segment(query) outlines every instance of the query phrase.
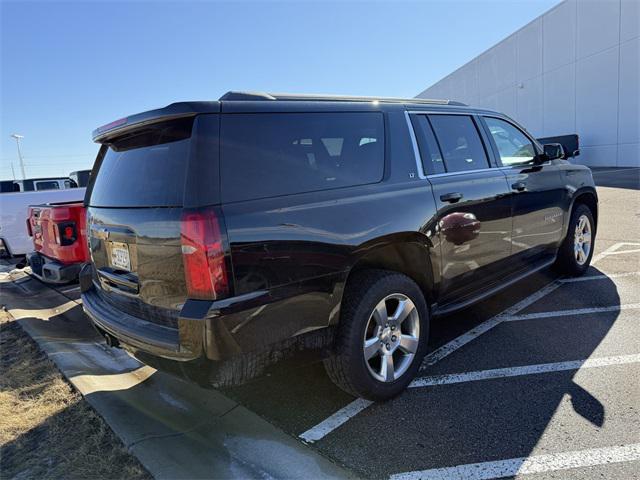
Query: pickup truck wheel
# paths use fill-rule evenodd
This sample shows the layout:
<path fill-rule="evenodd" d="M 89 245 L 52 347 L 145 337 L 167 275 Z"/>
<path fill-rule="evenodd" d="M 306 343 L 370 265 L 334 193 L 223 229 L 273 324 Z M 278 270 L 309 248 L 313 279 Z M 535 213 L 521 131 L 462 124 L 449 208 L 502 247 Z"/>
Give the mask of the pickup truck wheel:
<path fill-rule="evenodd" d="M 372 400 L 385 400 L 393 397 L 403 391 L 415 376 L 426 350 L 429 325 L 428 309 L 420 288 L 407 276 L 397 273 L 379 270 L 367 270 L 356 274 L 349 281 L 341 307 L 341 318 L 336 341 L 336 354 L 324 361 L 325 368 L 329 376 L 336 385 L 352 395 Z"/>
<path fill-rule="evenodd" d="M 558 253 L 556 264 L 560 272 L 572 276 L 581 276 L 588 268 L 594 251 L 595 229 L 595 224 L 591 210 L 585 204 L 578 204 L 573 210 L 565 239 Z"/>

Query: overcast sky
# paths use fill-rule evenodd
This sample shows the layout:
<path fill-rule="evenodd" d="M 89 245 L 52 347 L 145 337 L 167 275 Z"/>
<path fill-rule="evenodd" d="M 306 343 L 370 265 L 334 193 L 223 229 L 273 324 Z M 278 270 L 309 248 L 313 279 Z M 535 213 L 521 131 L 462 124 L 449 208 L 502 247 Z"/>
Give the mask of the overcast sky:
<path fill-rule="evenodd" d="M 170 2 L 148 1 L 126 2 L 41 2 L 1 0 L 0 5 L 1 56 L 0 179 L 11 179 L 11 162 L 19 176 L 16 145 L 9 135 L 15 132 L 25 136 L 21 143 L 28 176 L 66 175 L 73 170 L 91 167 L 98 147 L 90 141 L 92 129 L 126 115 L 184 100 L 212 100 L 231 89 L 308 93 L 330 93 L 412 97 L 558 3 L 558 0 L 495 1 L 352 2 L 348 3 L 310 2 Z"/>

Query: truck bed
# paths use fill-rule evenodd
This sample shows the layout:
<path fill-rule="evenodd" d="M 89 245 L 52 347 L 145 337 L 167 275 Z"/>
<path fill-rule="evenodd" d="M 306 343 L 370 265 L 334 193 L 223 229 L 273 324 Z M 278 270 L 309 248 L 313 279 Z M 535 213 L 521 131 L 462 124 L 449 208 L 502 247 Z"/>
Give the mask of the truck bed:
<path fill-rule="evenodd" d="M 38 205 L 59 202 L 83 201 L 86 188 L 72 188 L 74 189 L 5 193 L 0 194 L 0 238 L 6 250 L 5 254 L 9 256 L 21 256 L 33 251 L 33 243 L 27 231 L 28 210 L 30 205 Z"/>

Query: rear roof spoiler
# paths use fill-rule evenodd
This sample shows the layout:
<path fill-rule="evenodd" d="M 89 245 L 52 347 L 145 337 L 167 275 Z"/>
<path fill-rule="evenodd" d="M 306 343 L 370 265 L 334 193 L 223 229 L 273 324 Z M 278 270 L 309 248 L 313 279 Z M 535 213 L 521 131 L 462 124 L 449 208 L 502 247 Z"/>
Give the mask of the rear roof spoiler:
<path fill-rule="evenodd" d="M 216 113 L 220 112 L 220 102 L 214 101 L 209 102 L 179 102 L 171 104 L 163 108 L 148 111 L 123 118 L 97 128 L 93 131 L 92 136 L 94 142 L 102 144 L 105 140 L 119 136 L 131 130 L 137 129 L 143 126 L 175 119 L 193 116 L 203 113 Z"/>

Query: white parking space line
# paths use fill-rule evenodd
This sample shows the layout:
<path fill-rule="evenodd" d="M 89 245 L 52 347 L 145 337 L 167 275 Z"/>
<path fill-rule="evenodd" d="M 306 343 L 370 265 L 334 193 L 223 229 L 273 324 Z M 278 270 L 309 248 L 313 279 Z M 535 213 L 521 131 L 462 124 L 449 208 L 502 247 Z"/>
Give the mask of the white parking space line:
<path fill-rule="evenodd" d="M 600 307 L 577 309 L 554 311 L 532 313 L 528 314 L 516 315 L 504 318 L 503 321 L 508 322 L 547 318 L 565 316 L 580 315 L 584 315 L 598 313 L 614 312 L 623 310 L 640 309 L 640 303 L 635 303 L 631 304 L 628 304 Z"/>
<path fill-rule="evenodd" d="M 614 274 L 609 275 L 605 274 L 587 275 L 580 277 L 565 278 L 558 280 L 562 283 L 571 283 L 589 281 L 599 280 L 612 279 L 622 278 L 634 276 L 640 276 L 640 270 L 635 272 L 630 272 Z"/>
<path fill-rule="evenodd" d="M 640 249 L 633 249 L 631 250 L 620 250 L 608 253 L 607 252 L 607 256 L 615 255 L 619 255 L 633 253 L 639 253 L 640 251 Z"/>
<path fill-rule="evenodd" d="M 419 378 L 415 379 L 409 386 L 409 388 L 418 388 L 484 380 L 529 375 L 571 370 L 576 370 L 634 363 L 640 363 L 640 354 L 634 354 L 630 355 L 613 356 L 552 363 L 528 365 L 523 366 L 484 370 L 451 374 L 438 375 Z"/>
<path fill-rule="evenodd" d="M 620 446 L 588 449 L 584 450 L 532 456 L 462 465 L 458 466 L 395 474 L 390 477 L 391 480 L 446 480 L 450 479 L 485 480 L 528 474 L 532 474 L 587 467 L 640 460 L 640 443 Z"/>
<path fill-rule="evenodd" d="M 618 242 L 598 254 L 593 255 L 590 265 L 591 264 L 592 267 L 593 265 L 601 260 L 611 253 L 616 251 L 622 246 L 626 243 L 623 242 Z"/>
<path fill-rule="evenodd" d="M 462 335 L 458 337 L 432 352 L 425 357 L 421 366 L 421 370 L 438 362 L 453 352 L 504 321 L 504 318 L 510 317 L 544 297 L 562 285 L 557 279 L 539 290 L 506 310 L 484 322 Z"/>
<path fill-rule="evenodd" d="M 361 399 L 357 399 L 335 413 L 317 425 L 299 435 L 300 438 L 305 441 L 311 443 L 320 439 L 343 424 L 373 403 L 372 401 Z"/>
<path fill-rule="evenodd" d="M 81 291 L 79 286 L 76 286 L 74 287 L 69 288 L 65 289 L 59 291 L 64 294 L 68 293 L 77 292 Z"/>
<path fill-rule="evenodd" d="M 498 325 L 507 317 L 513 317 L 520 311 L 552 292 L 563 284 L 562 279 L 557 279 L 505 310 L 437 349 L 425 357 L 421 366 L 421 370 L 436 363 L 476 338 Z M 333 414 L 325 420 L 300 435 L 301 439 L 311 443 L 321 439 L 343 424 L 373 403 L 357 399 Z M 593 265 L 605 257 L 608 252 L 613 252 L 625 244 L 621 242 L 613 245 L 592 258 L 591 265 Z"/>

